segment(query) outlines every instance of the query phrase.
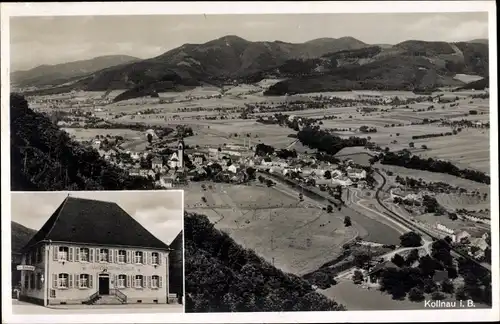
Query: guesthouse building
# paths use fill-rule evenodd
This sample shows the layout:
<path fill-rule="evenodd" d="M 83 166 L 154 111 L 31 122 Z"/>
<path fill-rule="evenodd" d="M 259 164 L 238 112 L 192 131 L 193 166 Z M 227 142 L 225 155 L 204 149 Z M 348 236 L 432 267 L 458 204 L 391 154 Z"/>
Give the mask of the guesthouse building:
<path fill-rule="evenodd" d="M 72 197 L 68 196 L 22 250 L 21 264 L 17 268 L 21 273 L 21 290 L 18 299 L 43 305 L 80 304 L 97 304 L 168 303 L 169 285 L 169 247 L 142 226 L 116 203 Z"/>

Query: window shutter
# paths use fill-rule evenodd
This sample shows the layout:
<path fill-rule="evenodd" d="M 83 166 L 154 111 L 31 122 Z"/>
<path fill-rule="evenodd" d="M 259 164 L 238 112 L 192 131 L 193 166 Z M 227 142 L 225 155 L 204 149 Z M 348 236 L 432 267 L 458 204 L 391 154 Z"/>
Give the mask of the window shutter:
<path fill-rule="evenodd" d="M 92 288 L 93 286 L 93 275 L 89 275 L 88 279 L 89 281 L 89 288 Z"/>
<path fill-rule="evenodd" d="M 89 260 L 90 262 L 94 262 L 94 249 L 90 248 L 89 251 Z"/>
<path fill-rule="evenodd" d="M 54 289 L 58 288 L 58 278 L 57 274 L 53 274 L 52 276 L 53 280 L 53 284 L 52 284 Z"/>
<path fill-rule="evenodd" d="M 54 261 L 58 261 L 58 246 L 53 246 L 53 259 Z"/>
<path fill-rule="evenodd" d="M 113 258 L 113 254 L 114 250 L 112 249 L 107 250 L 109 251 L 109 258 L 108 262 L 112 263 L 114 259 Z"/>
<path fill-rule="evenodd" d="M 115 257 L 114 262 L 117 263 L 119 262 L 119 250 L 115 250 Z"/>
<path fill-rule="evenodd" d="M 74 283 L 75 281 L 75 288 L 80 288 L 80 284 L 79 279 L 80 275 L 79 274 L 75 274 L 74 276 L 75 278 Z"/>
<path fill-rule="evenodd" d="M 113 281 L 114 283 L 114 287 L 117 288 L 118 288 L 118 275 L 115 274 L 114 277 Z"/>
<path fill-rule="evenodd" d="M 148 264 L 148 252 L 143 252 L 143 260 L 142 260 L 144 265 Z"/>
<path fill-rule="evenodd" d="M 158 287 L 161 288 L 162 288 L 162 276 L 158 276 Z"/>
<path fill-rule="evenodd" d="M 157 252 L 159 253 L 157 253 L 158 259 L 157 257 L 158 262 L 157 260 L 158 265 L 161 265 L 162 263 L 162 253 Z"/>
<path fill-rule="evenodd" d="M 126 251 L 126 263 L 131 263 L 131 251 Z"/>
<path fill-rule="evenodd" d="M 78 262 L 80 261 L 80 248 L 76 248 L 75 255 L 75 261 Z"/>
<path fill-rule="evenodd" d="M 73 276 L 68 274 L 68 288 L 73 288 Z"/>
<path fill-rule="evenodd" d="M 68 261 L 71 262 L 73 261 L 73 255 L 74 249 L 73 247 L 69 247 L 68 250 Z"/>
<path fill-rule="evenodd" d="M 100 249 L 97 248 L 95 249 L 96 253 L 96 262 L 98 262 L 102 261 L 101 258 Z"/>
<path fill-rule="evenodd" d="M 126 283 L 126 287 L 129 288 L 130 286 L 130 276 L 128 275 L 127 274 L 125 279 Z"/>
<path fill-rule="evenodd" d="M 147 276 L 147 288 L 151 288 L 151 283 L 152 277 L 151 276 Z"/>
<path fill-rule="evenodd" d="M 151 252 L 147 252 L 148 256 L 148 264 L 151 265 L 152 263 L 152 257 L 153 253 Z"/>

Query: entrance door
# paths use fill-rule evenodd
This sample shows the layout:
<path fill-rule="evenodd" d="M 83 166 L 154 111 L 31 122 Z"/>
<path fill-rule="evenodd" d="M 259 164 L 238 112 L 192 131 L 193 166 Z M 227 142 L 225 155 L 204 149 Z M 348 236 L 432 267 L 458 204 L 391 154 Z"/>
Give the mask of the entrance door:
<path fill-rule="evenodd" d="M 109 295 L 109 276 L 100 276 L 99 279 L 99 294 L 102 295 Z"/>

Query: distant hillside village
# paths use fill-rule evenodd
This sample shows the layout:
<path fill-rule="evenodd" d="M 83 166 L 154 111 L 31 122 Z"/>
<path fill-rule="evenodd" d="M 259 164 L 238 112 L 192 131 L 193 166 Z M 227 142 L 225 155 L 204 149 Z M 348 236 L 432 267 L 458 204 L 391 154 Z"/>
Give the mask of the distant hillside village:
<path fill-rule="evenodd" d="M 366 185 L 367 172 L 349 160 L 340 164 L 334 164 L 327 162 L 322 162 L 307 154 L 301 154 L 293 150 L 283 150 L 268 154 L 264 151 L 268 145 L 262 144 L 253 145 L 251 138 L 244 137 L 244 144 L 225 144 L 221 146 L 206 146 L 186 147 L 183 140 L 165 147 L 159 147 L 155 145 L 159 139 L 154 130 L 147 130 L 144 135 L 151 140 L 151 144 L 143 151 L 136 151 L 124 150 L 104 136 L 100 136 L 88 143 L 94 147 L 104 159 L 128 171 L 130 175 L 140 176 L 154 180 L 157 186 L 164 188 L 172 188 L 186 185 L 188 181 L 195 181 L 212 180 L 217 182 L 242 183 L 255 179 L 255 171 L 259 170 L 282 176 L 292 176 L 299 173 L 308 184 L 316 185 L 322 188 L 339 186 Z"/>

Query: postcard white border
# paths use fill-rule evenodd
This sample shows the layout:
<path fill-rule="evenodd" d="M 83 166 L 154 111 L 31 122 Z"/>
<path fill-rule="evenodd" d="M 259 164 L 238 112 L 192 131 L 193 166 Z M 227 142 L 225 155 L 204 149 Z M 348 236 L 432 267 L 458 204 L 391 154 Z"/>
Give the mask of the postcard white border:
<path fill-rule="evenodd" d="M 10 220 L 10 190 L 9 95 L 9 16 L 100 15 L 201 14 L 281 14 L 304 13 L 395 13 L 468 12 L 489 12 L 490 107 L 494 108 L 498 107 L 497 78 L 496 9 L 494 1 L 396 1 L 350 2 L 258 2 L 218 2 L 178 3 L 174 2 L 68 3 L 1 3 L 1 120 L 2 192 L 2 270 L 10 273 Z M 182 323 L 284 323 L 367 322 L 396 322 L 493 321 L 499 319 L 499 288 L 498 283 L 499 263 L 499 232 L 492 229 L 499 229 L 499 215 L 498 194 L 498 111 L 491 108 L 490 129 L 491 189 L 492 233 L 492 278 L 493 308 L 483 310 L 439 310 L 439 312 L 427 310 L 407 311 L 359 311 L 337 312 L 284 312 L 262 313 L 196 313 L 146 314 L 106 314 L 92 315 L 86 314 L 76 315 L 13 315 L 12 310 L 10 285 L 5 282 L 6 275 L 2 279 L 2 312 L 3 322 L 12 323 Z"/>

